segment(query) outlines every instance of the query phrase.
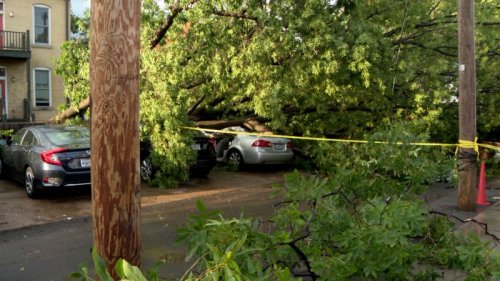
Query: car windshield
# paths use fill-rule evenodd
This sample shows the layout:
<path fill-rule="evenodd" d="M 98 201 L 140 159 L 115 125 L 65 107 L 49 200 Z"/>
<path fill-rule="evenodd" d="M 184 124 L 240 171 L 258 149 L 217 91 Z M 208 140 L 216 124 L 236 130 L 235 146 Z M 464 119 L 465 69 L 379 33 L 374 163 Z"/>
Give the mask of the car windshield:
<path fill-rule="evenodd" d="M 86 128 L 68 127 L 56 129 L 45 131 L 44 134 L 50 142 L 57 146 L 61 146 L 79 144 L 86 144 L 90 145 L 90 131 Z"/>

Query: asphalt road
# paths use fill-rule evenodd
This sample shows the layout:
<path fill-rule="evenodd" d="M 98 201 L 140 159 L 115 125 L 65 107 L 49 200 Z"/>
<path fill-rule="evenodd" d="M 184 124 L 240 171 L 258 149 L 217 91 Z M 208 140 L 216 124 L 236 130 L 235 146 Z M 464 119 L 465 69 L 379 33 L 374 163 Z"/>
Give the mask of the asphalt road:
<path fill-rule="evenodd" d="M 0 281 L 46 281 L 72 280 L 67 276 L 77 270 L 80 263 L 87 263 L 91 268 L 92 228 L 89 191 L 75 191 L 64 194 L 50 194 L 39 200 L 29 200 L 19 185 L 8 181 L 0 181 L 0 223 L 0 265 Z M 213 172 L 208 180 L 192 180 L 183 184 L 180 188 L 167 190 L 155 189 L 145 187 L 142 191 L 142 269 L 149 269 L 159 260 L 167 261 L 160 269 L 160 276 L 167 280 L 176 280 L 192 265 L 183 259 L 187 247 L 175 243 L 177 227 L 185 225 L 187 216 L 195 211 L 195 200 L 201 197 L 209 208 L 222 210 L 226 216 L 237 217 L 242 213 L 253 216 L 267 217 L 279 199 L 269 199 L 272 192 L 272 184 L 283 182 L 283 171 L 249 171 L 236 173 L 219 170 Z M 436 185 L 427 192 L 424 198 L 433 209 L 464 218 L 474 217 L 477 213 L 459 211 L 456 206 L 457 194 L 455 189 L 442 185 Z M 500 197 L 500 178 L 494 181 L 489 181 L 488 198 Z M 490 229 L 495 230 L 499 223 L 490 225 Z M 487 210 L 500 210 L 496 205 Z"/>
<path fill-rule="evenodd" d="M 238 217 L 242 212 L 247 215 L 266 217 L 271 213 L 274 205 L 279 199 L 269 199 L 272 192 L 272 185 L 283 180 L 282 171 L 233 173 L 222 171 L 215 171 L 208 180 L 192 180 L 174 190 L 143 189 L 142 204 L 142 244 L 143 268 L 148 269 L 160 260 L 166 261 L 160 272 L 163 278 L 179 278 L 191 264 L 184 260 L 185 246 L 175 244 L 176 229 L 185 224 L 187 216 L 195 211 L 195 200 L 202 197 L 209 208 L 222 210 L 227 216 Z M 70 194 L 63 198 L 59 196 L 43 198 L 42 201 L 34 201 L 25 197 L 21 200 L 22 187 L 6 192 L 0 192 L 0 201 L 4 203 L 5 196 L 19 199 L 12 199 L 28 203 L 26 208 L 19 208 L 30 214 L 18 215 L 26 218 L 26 222 L 30 216 L 35 216 L 34 225 L 5 229 L 5 225 L 12 226 L 9 222 L 9 216 L 2 216 L 4 231 L 0 230 L 0 281 L 71 280 L 68 276 L 73 272 L 77 271 L 80 264 L 85 263 L 91 266 L 92 230 L 91 216 L 84 213 L 90 211 L 90 194 Z M 54 210 L 61 206 L 62 213 L 51 210 L 50 218 L 32 213 L 42 209 L 50 209 L 51 203 Z M 66 204 L 75 206 L 74 214 L 70 212 L 70 208 L 66 208 Z M 5 211 L 5 204 L 0 204 L 0 213 Z"/>

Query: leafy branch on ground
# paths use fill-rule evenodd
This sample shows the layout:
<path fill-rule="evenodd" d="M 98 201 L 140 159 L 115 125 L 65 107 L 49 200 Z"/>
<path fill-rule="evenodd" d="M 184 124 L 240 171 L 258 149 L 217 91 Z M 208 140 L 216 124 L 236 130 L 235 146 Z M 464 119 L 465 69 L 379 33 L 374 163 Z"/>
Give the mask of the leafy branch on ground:
<path fill-rule="evenodd" d="M 180 240 L 186 242 L 190 248 L 189 257 L 196 257 L 201 260 L 198 274 L 190 273 L 202 280 L 218 280 L 207 278 L 207 272 L 212 276 L 222 276 L 228 271 L 242 280 L 273 280 L 277 270 L 286 270 L 291 273 L 290 278 L 304 278 L 308 280 L 435 280 L 441 278 L 448 272 L 457 272 L 464 275 L 466 280 L 485 280 L 500 270 L 500 266 L 488 242 L 481 242 L 477 236 L 469 236 L 454 231 L 454 225 L 445 217 L 436 217 L 419 197 L 441 174 L 448 174 L 455 162 L 447 156 L 448 151 L 416 147 L 408 144 L 424 141 L 427 136 L 414 134 L 420 130 L 406 124 L 401 124 L 367 136 L 372 141 L 389 140 L 393 145 L 368 144 L 362 145 L 324 144 L 314 157 L 320 174 L 307 174 L 296 172 L 286 175 L 284 185 L 276 187 L 277 193 L 283 200 L 269 222 L 241 217 L 229 219 L 218 214 L 208 215 L 206 208 L 199 208 L 199 214 L 191 216 L 188 226 L 179 230 Z"/>

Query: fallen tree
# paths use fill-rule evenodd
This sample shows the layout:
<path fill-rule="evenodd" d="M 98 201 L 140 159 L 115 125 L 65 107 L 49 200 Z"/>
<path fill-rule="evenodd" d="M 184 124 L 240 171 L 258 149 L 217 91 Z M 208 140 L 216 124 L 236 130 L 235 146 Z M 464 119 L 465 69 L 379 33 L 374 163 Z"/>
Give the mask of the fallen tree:
<path fill-rule="evenodd" d="M 68 119 L 70 119 L 81 114 L 87 110 L 90 106 L 90 98 L 86 98 L 82 102 L 81 101 L 77 107 L 72 107 L 72 106 L 59 113 L 55 116 L 50 119 L 49 122 L 52 123 L 63 123 Z"/>
<path fill-rule="evenodd" d="M 256 118 L 269 129 L 280 134 L 358 138 L 379 126 L 402 119 L 425 123 L 431 134 L 440 142 L 454 142 L 457 138 L 456 132 L 449 130 L 457 119 L 455 56 L 451 56 L 453 49 L 446 46 L 456 46 L 456 25 L 452 24 L 457 3 L 430 0 L 413 2 L 409 10 L 401 3 L 385 0 L 355 6 L 352 1 L 252 1 L 242 6 L 241 2 L 229 0 L 220 5 L 213 1 L 167 1 L 163 10 L 153 0 L 144 0 L 143 4 L 141 70 L 141 122 L 145 133 L 152 137 L 168 161 L 179 161 L 188 151 L 180 151 L 189 139 L 180 128 L 188 126 L 198 126 L 217 129 L 240 124 L 254 130 L 262 130 L 240 121 L 252 116 Z M 493 25 L 479 25 L 476 30 L 478 41 L 478 128 L 480 137 L 496 130 L 500 125 L 494 105 L 500 97 L 490 94 L 498 91 L 498 64 Z M 73 108 L 54 119 L 61 121 L 83 110 L 79 105 L 88 96 L 84 86 L 88 79 L 84 70 L 86 55 L 83 46 L 75 44 L 57 64 L 63 68 L 59 74 L 67 78 L 67 94 Z M 493 4 L 488 0 L 476 5 L 478 22 L 498 22 Z"/>

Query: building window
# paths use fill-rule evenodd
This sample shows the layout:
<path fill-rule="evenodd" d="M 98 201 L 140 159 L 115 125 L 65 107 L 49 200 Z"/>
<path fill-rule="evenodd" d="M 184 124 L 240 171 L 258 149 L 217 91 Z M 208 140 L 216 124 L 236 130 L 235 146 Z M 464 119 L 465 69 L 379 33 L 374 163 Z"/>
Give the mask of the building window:
<path fill-rule="evenodd" d="M 51 106 L 51 82 L 50 84 L 51 79 L 50 70 L 43 68 L 38 68 L 34 70 L 34 85 L 35 107 L 46 107 Z"/>
<path fill-rule="evenodd" d="M 33 7 L 34 29 L 34 44 L 50 44 L 50 9 L 46 6 L 36 5 Z"/>

